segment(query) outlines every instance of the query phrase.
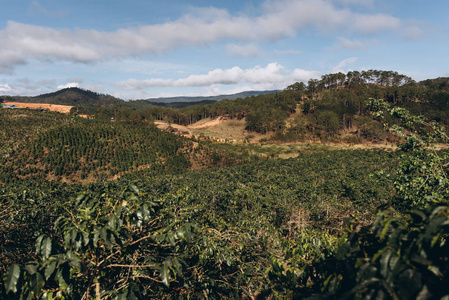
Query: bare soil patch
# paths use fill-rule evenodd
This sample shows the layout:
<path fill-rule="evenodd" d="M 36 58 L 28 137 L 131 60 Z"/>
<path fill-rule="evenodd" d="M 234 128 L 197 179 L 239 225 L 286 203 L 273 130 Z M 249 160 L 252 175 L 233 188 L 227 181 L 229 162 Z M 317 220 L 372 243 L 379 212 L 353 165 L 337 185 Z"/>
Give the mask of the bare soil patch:
<path fill-rule="evenodd" d="M 199 136 L 203 136 L 211 138 L 216 140 L 220 142 L 235 142 L 240 143 L 252 141 L 253 142 L 269 136 L 261 134 L 246 131 L 245 119 L 240 120 L 234 119 L 229 119 L 225 117 L 219 117 L 214 119 L 205 119 L 193 124 L 186 127 L 191 131 L 192 135 Z"/>
<path fill-rule="evenodd" d="M 219 125 L 220 124 L 225 120 L 221 116 L 214 119 L 205 119 L 197 122 L 193 124 L 188 126 L 188 128 L 192 129 L 196 129 L 207 128 L 213 126 Z"/>
<path fill-rule="evenodd" d="M 31 103 L 11 102 L 5 102 L 4 105 L 14 105 L 20 108 L 41 109 L 46 109 L 51 111 L 55 111 L 66 114 L 69 113 L 73 106 L 61 105 L 52 104 L 36 103 Z"/>
<path fill-rule="evenodd" d="M 186 126 L 175 124 L 170 124 L 166 122 L 162 121 L 155 121 L 154 123 L 158 129 L 186 136 L 191 136 L 191 131 Z"/>

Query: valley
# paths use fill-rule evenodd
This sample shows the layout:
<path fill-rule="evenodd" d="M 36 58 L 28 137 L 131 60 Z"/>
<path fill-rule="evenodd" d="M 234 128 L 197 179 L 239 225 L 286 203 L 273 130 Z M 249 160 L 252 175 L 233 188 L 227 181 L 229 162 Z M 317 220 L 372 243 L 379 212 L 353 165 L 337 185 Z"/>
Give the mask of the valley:
<path fill-rule="evenodd" d="M 433 299 L 447 296 L 449 216 L 448 123 L 449 79 L 437 79 L 418 83 L 391 71 L 392 78 L 403 78 L 400 84 L 381 84 L 350 77 L 344 82 L 323 78 L 322 82 L 296 83 L 282 91 L 175 108 L 154 105 L 145 100 L 123 101 L 114 97 L 74 88 L 28 99 L 42 102 L 25 104 L 29 109 L 0 108 L 0 299 L 55 299 L 313 299 L 412 298 Z M 18 100 L 3 95 L 2 100 Z"/>

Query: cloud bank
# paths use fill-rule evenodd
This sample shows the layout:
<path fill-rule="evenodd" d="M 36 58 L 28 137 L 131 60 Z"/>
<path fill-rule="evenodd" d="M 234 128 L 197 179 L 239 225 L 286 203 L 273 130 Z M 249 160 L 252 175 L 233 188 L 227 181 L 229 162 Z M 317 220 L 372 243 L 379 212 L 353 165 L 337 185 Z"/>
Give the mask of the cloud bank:
<path fill-rule="evenodd" d="M 350 34 L 368 35 L 384 31 L 403 31 L 408 33 L 407 37 L 419 34 L 419 27 L 409 28 L 400 19 L 390 15 L 380 14 L 359 13 L 348 8 L 338 8 L 333 0 L 274 0 L 265 2 L 262 6 L 263 13 L 255 17 L 242 14 L 232 15 L 226 10 L 214 8 L 199 9 L 197 13 L 191 13 L 171 22 L 128 28 L 122 28 L 112 32 L 89 29 L 57 29 L 9 21 L 4 29 L 0 30 L 0 39 L 2 43 L 0 50 L 0 73 L 11 73 L 16 66 L 25 64 L 31 60 L 46 61 L 55 61 L 60 60 L 81 63 L 91 63 L 125 57 L 162 53 L 171 50 L 189 46 L 203 46 L 220 41 L 236 42 L 227 48 L 232 55 L 257 55 L 257 42 L 272 42 L 297 35 L 303 30 L 311 28 L 324 33 L 346 32 Z M 336 1 L 353 3 L 358 1 Z M 235 46 L 240 43 L 247 46 Z"/>
<path fill-rule="evenodd" d="M 243 69 L 237 66 L 229 69 L 216 69 L 202 75 L 193 75 L 175 80 L 154 78 L 142 80 L 131 79 L 117 83 L 118 87 L 128 90 L 136 90 L 157 87 L 206 87 L 214 85 L 225 85 L 248 84 L 268 88 L 272 87 L 279 88 L 284 88 L 288 85 L 297 81 L 307 81 L 312 78 L 316 78 L 320 76 L 321 72 L 296 69 L 289 73 L 284 72 L 284 67 L 277 63 L 271 63 L 264 67 L 257 66 L 253 68 Z"/>

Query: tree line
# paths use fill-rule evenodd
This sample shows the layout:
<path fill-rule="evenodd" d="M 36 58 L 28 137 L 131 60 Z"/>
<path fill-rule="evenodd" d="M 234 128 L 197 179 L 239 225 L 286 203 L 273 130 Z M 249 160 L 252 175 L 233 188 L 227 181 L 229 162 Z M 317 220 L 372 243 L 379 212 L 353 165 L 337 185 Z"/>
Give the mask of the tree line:
<path fill-rule="evenodd" d="M 95 113 L 96 118 L 107 120 L 113 119 L 119 121 L 138 123 L 150 123 L 155 120 L 161 120 L 182 125 L 189 125 L 206 118 L 224 117 L 239 119 L 245 118 L 247 130 L 262 133 L 274 132 L 279 138 L 286 137 L 297 140 L 314 138 L 323 139 L 335 136 L 338 132 L 355 130 L 353 139 L 374 139 L 383 138 L 376 128 L 380 125 L 371 121 L 366 112 L 366 99 L 370 98 L 383 99 L 392 105 L 404 107 L 417 114 L 421 114 L 449 125 L 449 90 L 448 85 L 449 79 L 445 78 L 416 82 L 411 78 L 394 71 L 366 70 L 368 71 L 351 71 L 346 74 L 342 73 L 327 74 L 318 79 L 311 79 L 307 83 L 297 82 L 276 93 L 222 101 L 201 105 L 194 105 L 177 109 L 155 106 L 145 101 L 131 101 L 111 106 L 97 107 Z M 285 121 L 294 113 L 299 116 L 290 124 Z"/>

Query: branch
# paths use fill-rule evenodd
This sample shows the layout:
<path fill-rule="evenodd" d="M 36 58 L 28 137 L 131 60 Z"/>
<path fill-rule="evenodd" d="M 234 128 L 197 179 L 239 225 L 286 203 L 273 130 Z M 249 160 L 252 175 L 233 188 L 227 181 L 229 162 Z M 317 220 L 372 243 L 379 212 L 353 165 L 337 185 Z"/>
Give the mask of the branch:
<path fill-rule="evenodd" d="M 152 268 L 157 266 L 159 265 L 129 265 L 115 264 L 111 264 L 105 267 L 109 268 L 114 267 L 131 268 Z"/>
<path fill-rule="evenodd" d="M 149 279 L 155 282 L 159 283 L 163 283 L 163 282 L 152 277 L 148 276 L 139 275 L 135 275 L 131 277 L 134 279 L 135 278 L 140 278 Z"/>

